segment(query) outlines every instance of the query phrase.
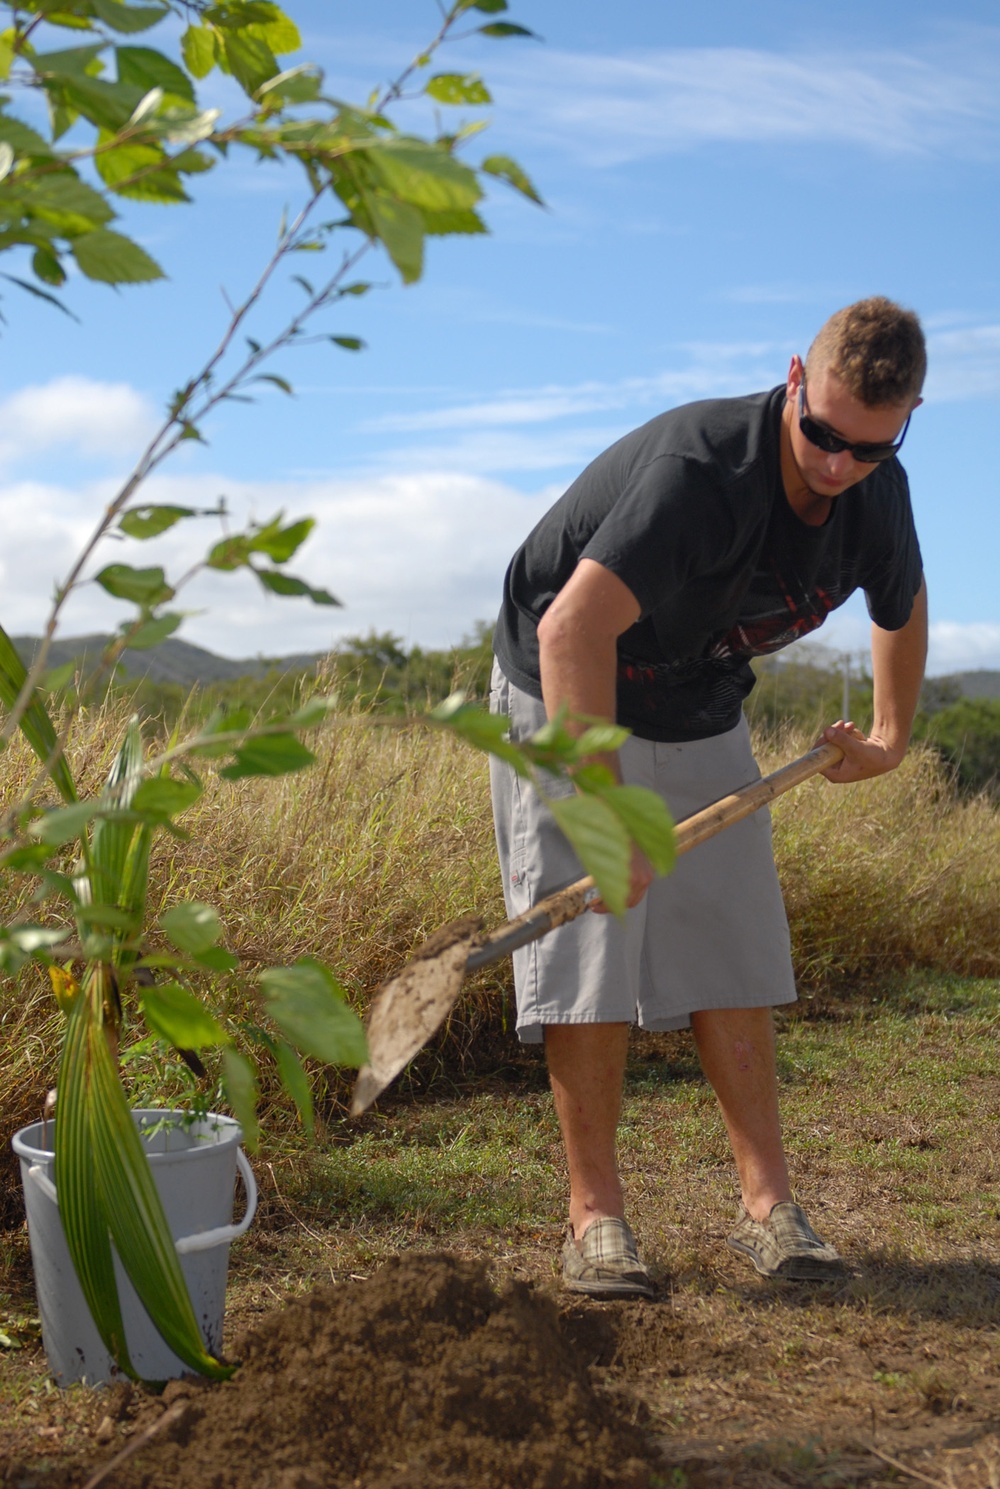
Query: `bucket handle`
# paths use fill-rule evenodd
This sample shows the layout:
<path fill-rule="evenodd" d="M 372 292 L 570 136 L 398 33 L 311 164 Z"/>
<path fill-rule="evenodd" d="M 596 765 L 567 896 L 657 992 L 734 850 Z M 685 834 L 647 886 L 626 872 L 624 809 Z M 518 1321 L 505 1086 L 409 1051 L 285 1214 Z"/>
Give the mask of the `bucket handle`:
<path fill-rule="evenodd" d="M 245 1233 L 254 1219 L 258 1201 L 258 1189 L 251 1167 L 242 1150 L 237 1148 L 236 1161 L 245 1186 L 247 1197 L 246 1211 L 239 1222 L 178 1238 L 174 1243 L 178 1254 L 182 1255 L 209 1249 L 231 1241 Z M 58 1205 L 57 1189 L 41 1164 L 29 1165 L 28 1176 L 51 1201 Z"/>
<path fill-rule="evenodd" d="M 246 1211 L 239 1222 L 179 1238 L 175 1242 L 177 1253 L 182 1255 L 209 1249 L 231 1241 L 245 1233 L 252 1222 L 256 1211 L 258 1199 L 258 1189 L 251 1167 L 241 1148 L 236 1149 L 237 1166 L 242 1177 L 247 1197 Z"/>

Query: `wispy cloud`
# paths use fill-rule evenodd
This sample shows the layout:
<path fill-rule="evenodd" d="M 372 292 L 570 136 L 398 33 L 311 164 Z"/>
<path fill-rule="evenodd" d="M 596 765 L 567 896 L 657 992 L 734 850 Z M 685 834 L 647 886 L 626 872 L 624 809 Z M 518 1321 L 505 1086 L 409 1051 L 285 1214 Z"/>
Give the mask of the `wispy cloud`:
<path fill-rule="evenodd" d="M 632 409 L 651 411 L 689 399 L 740 394 L 775 383 L 785 371 L 781 361 L 785 349 L 773 343 L 688 343 L 678 349 L 688 365 L 652 375 L 609 382 L 592 381 L 575 385 L 530 387 L 503 391 L 494 397 L 413 412 L 384 415 L 361 426 L 370 431 L 421 432 L 480 429 L 546 424 L 593 413 Z"/>
<path fill-rule="evenodd" d="M 612 57 L 549 51 L 519 56 L 516 64 L 491 65 L 491 83 L 499 101 L 527 129 L 595 165 L 609 166 L 720 142 L 752 145 L 761 143 L 851 145 L 882 155 L 976 154 L 1000 144 L 1000 109 L 997 86 L 1000 33 L 980 27 L 975 44 L 947 55 L 914 49 L 868 53 L 862 64 L 855 53 L 816 48 L 807 53 L 781 53 L 749 48 L 675 48 Z"/>

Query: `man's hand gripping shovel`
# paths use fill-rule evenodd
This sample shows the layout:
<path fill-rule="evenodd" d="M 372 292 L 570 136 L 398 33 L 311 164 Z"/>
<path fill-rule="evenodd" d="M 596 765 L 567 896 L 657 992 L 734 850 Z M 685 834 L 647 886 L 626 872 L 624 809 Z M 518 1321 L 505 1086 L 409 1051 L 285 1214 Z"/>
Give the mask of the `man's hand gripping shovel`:
<path fill-rule="evenodd" d="M 437 1031 L 456 1002 L 466 973 L 498 960 L 581 914 L 598 896 L 593 880 L 588 876 L 542 900 L 524 914 L 485 934 L 478 919 L 471 916 L 442 927 L 426 941 L 407 965 L 378 991 L 372 1003 L 367 1030 L 370 1061 L 359 1072 L 352 1097 L 351 1115 L 361 1115 Z M 676 825 L 676 852 L 681 855 L 758 810 L 788 790 L 837 762 L 843 751 L 827 742 L 768 776 L 734 792 Z"/>

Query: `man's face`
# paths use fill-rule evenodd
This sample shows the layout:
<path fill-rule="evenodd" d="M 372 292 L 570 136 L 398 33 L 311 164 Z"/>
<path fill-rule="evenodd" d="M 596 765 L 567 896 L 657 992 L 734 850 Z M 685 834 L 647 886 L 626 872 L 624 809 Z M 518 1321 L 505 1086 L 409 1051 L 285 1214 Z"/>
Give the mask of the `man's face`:
<path fill-rule="evenodd" d="M 920 399 L 913 404 L 869 407 L 852 397 L 836 374 L 821 366 L 810 372 L 806 392 L 808 412 L 815 421 L 851 444 L 889 444 L 897 441 L 909 415 Z M 829 455 L 807 440 L 799 427 L 799 392 L 804 376 L 803 362 L 797 357 L 792 360 L 786 391 L 791 413 L 788 429 L 792 454 L 799 474 L 807 488 L 817 496 L 830 499 L 862 480 L 876 468 L 874 464 L 856 460 L 849 449 Z"/>

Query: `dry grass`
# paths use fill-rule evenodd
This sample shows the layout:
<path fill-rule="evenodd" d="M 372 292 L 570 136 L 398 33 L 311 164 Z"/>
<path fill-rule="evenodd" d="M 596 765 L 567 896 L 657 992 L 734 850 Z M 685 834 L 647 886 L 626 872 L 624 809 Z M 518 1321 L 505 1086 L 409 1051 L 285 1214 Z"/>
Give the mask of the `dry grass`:
<path fill-rule="evenodd" d="M 485 760 L 442 731 L 382 723 L 358 713 L 337 721 L 312 741 L 318 764 L 300 775 L 228 783 L 205 771 L 206 794 L 183 818 L 187 841 L 162 838 L 153 855 L 150 920 L 176 899 L 204 899 L 220 907 L 228 946 L 242 958 L 244 980 L 228 997 L 235 1017 L 253 1009 L 256 970 L 314 953 L 336 969 L 358 1009 L 432 929 L 474 910 L 493 926 L 505 915 L 494 853 Z M 986 800 L 959 801 L 935 756 L 916 748 L 896 774 L 847 789 L 812 780 L 775 806 L 776 850 L 788 905 L 797 970 L 804 992 L 828 997 L 846 984 L 882 982 L 915 967 L 962 975 L 992 975 L 1000 965 L 1000 811 Z M 51 1078 L 52 1029 L 42 978 L 32 973 L 0 990 L 0 1055 L 5 1073 L 4 1112 L 23 1117 L 21 1093 Z M 421 1062 L 421 1080 L 474 1058 L 487 1060 L 510 1026 L 510 965 L 502 965 L 472 978 L 434 1058 Z M 70 751 L 75 770 L 89 790 L 100 787 L 127 719 L 122 705 L 111 703 L 80 718 Z M 15 743 L 0 761 L 0 789 L 8 800 L 21 788 L 32 764 L 23 747 Z M 765 771 L 802 752 L 810 741 L 789 735 L 759 741 Z M 7 915 L 18 906 L 12 896 L 1 907 Z"/>

